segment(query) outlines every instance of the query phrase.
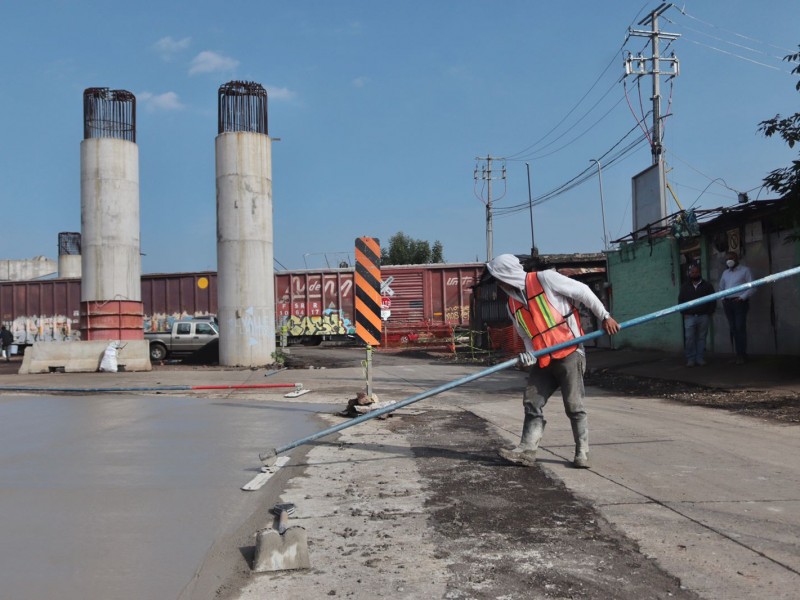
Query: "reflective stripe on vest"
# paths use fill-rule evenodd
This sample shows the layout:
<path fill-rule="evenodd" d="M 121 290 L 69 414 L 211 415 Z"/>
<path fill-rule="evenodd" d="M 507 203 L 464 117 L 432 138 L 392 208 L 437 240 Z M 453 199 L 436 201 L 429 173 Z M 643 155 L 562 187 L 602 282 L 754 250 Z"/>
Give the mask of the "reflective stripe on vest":
<path fill-rule="evenodd" d="M 509 295 L 509 307 L 517 323 L 530 338 L 536 351 L 574 339 L 576 337 L 569 326 L 566 319 L 549 301 L 540 282 L 536 271 L 526 274 L 526 296 L 529 302 L 525 305 Z M 561 359 L 574 352 L 578 346 L 572 346 L 538 357 L 537 364 L 543 368 L 549 365 L 552 358 Z M 571 314 L 574 318 L 579 331 L 579 336 L 583 334 L 577 309 L 573 307 Z"/>

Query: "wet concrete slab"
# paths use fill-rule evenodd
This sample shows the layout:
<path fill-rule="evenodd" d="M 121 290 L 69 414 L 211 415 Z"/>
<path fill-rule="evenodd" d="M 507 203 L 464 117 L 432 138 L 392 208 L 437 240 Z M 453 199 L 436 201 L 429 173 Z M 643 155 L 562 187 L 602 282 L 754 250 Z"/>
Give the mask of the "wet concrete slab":
<path fill-rule="evenodd" d="M 318 412 L 331 412 L 331 406 L 251 399 L 107 395 L 76 396 L 1 395 L 0 400 L 0 505 L 4 511 L 0 526 L 0 576 L 3 597 L 22 599 L 59 598 L 63 600 L 112 597 L 118 599 L 177 598 L 199 569 L 213 542 L 236 529 L 259 506 L 259 493 L 244 493 L 239 488 L 259 471 L 258 452 L 303 437 L 320 429 Z"/>

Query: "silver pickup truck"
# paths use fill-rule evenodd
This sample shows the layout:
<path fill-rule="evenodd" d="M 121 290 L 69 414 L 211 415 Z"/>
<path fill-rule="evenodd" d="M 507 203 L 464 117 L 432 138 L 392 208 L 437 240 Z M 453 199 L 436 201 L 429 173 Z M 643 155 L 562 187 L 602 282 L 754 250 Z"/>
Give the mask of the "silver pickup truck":
<path fill-rule="evenodd" d="M 210 320 L 183 320 L 174 322 L 171 331 L 163 332 L 145 332 L 145 339 L 149 341 L 150 356 L 151 362 L 158 362 L 172 355 L 187 355 L 192 354 L 202 349 L 211 342 L 218 340 L 219 332 L 217 324 Z"/>

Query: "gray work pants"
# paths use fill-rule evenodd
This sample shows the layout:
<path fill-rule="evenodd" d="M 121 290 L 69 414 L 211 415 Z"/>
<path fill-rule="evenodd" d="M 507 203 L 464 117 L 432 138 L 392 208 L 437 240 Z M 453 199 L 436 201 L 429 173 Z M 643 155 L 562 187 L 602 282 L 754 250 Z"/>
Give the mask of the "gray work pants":
<path fill-rule="evenodd" d="M 537 449 L 546 424 L 543 413 L 544 406 L 555 391 L 560 387 L 566 414 L 570 419 L 577 452 L 588 451 L 588 431 L 587 416 L 583 401 L 585 395 L 583 377 L 585 370 L 585 356 L 578 350 L 561 359 L 552 359 L 548 367 L 540 368 L 537 364 L 530 368 L 523 397 L 524 419 L 521 446 L 530 449 Z"/>

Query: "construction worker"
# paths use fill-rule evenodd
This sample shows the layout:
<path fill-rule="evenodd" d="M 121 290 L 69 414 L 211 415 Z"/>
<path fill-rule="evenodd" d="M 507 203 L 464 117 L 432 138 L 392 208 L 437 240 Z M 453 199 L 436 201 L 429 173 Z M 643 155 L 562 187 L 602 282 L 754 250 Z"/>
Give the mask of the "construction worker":
<path fill-rule="evenodd" d="M 528 466 L 533 465 L 546 422 L 543 415 L 543 409 L 551 395 L 560 387 L 566 413 L 570 419 L 576 447 L 573 463 L 574 468 L 589 468 L 587 415 L 583 404 L 584 392 L 585 352 L 580 344 L 535 358 L 532 352 L 583 336 L 577 306 L 581 302 L 595 314 L 607 334 L 614 335 L 619 331 L 619 326 L 588 286 L 551 270 L 542 270 L 545 265 L 537 255 L 533 257 L 535 271 L 529 273 L 525 272 L 516 256 L 503 253 L 487 263 L 487 269 L 508 296 L 508 312 L 527 350 L 519 356 L 519 363 L 528 370 L 527 382 L 523 397 L 524 420 L 520 444 L 512 449 L 500 449 L 500 456 L 511 463 Z"/>

